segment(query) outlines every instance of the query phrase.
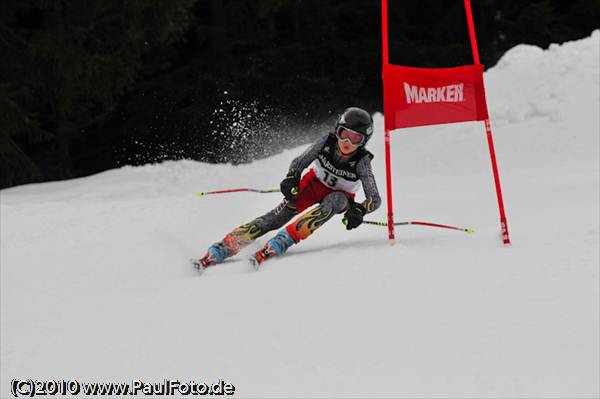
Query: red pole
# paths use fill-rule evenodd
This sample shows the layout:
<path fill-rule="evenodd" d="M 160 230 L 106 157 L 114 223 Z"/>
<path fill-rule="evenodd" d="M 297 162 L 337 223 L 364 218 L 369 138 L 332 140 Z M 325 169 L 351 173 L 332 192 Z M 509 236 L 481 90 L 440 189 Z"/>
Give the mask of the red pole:
<path fill-rule="evenodd" d="M 236 189 L 230 189 L 214 191 L 204 192 L 199 192 L 198 195 L 202 195 L 219 194 L 228 193 L 239 192 L 243 192 L 250 191 L 250 189 L 246 188 L 240 188 Z"/>
<path fill-rule="evenodd" d="M 506 244 L 510 244 L 510 240 L 504 206 L 499 175 L 493 141 L 490 119 L 489 117 L 485 119 L 485 125 L 488 144 L 492 166 L 499 208 L 501 228 L 503 243 Z M 480 65 L 477 43 L 471 9 L 470 0 L 464 0 L 464 2 L 469 30 L 471 45 L 475 65 Z"/>
<path fill-rule="evenodd" d="M 407 224 L 414 225 L 419 225 L 426 226 L 443 228 L 462 231 L 468 232 L 472 232 L 472 230 L 467 228 L 458 227 L 440 224 L 427 222 L 411 221 Z"/>
<path fill-rule="evenodd" d="M 382 0 L 382 37 L 383 53 L 382 51 L 383 59 L 383 64 L 384 66 L 388 64 L 388 17 L 387 0 Z"/>
<path fill-rule="evenodd" d="M 391 178 L 391 169 L 390 132 L 386 127 L 385 132 L 385 150 L 386 172 L 386 183 L 387 199 L 388 221 L 388 236 L 389 240 L 394 241 L 395 239 L 393 212 L 392 185 Z"/>
<path fill-rule="evenodd" d="M 499 175 L 497 165 L 492 134 L 491 125 L 488 117 L 485 121 L 486 132 L 493 172 L 500 215 L 501 230 L 503 242 L 505 244 L 510 244 L 510 241 L 506 216 L 504 207 Z"/>
<path fill-rule="evenodd" d="M 384 138 L 385 144 L 386 179 L 387 202 L 388 218 L 388 237 L 391 242 L 395 241 L 395 236 L 393 216 L 393 203 L 392 194 L 391 171 L 390 133 L 390 131 L 385 127 L 385 134 Z M 382 8 L 382 48 L 383 70 L 388 64 L 388 19 L 387 0 L 382 0 L 381 6 Z M 384 102 L 384 126 L 385 124 L 385 100 Z"/>
<path fill-rule="evenodd" d="M 470 0 L 464 0 L 464 3 L 467 16 L 467 21 L 470 35 L 470 39 L 474 61 L 475 65 L 479 65 L 480 63 L 476 38 L 472 16 L 472 12 L 470 2 Z"/>

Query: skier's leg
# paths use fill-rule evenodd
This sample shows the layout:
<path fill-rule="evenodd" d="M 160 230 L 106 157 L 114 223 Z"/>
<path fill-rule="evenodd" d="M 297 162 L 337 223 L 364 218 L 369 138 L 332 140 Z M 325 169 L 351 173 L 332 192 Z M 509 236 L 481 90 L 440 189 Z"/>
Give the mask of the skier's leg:
<path fill-rule="evenodd" d="M 341 213 L 347 209 L 349 205 L 349 201 L 346 195 L 342 192 L 337 191 L 329 194 L 325 197 L 319 206 L 306 213 L 297 219 L 285 229 L 290 236 L 296 242 L 306 239 L 318 228 L 333 217 L 336 214 Z"/>
<path fill-rule="evenodd" d="M 333 217 L 336 213 L 341 213 L 348 208 L 350 202 L 344 192 L 332 192 L 323 199 L 320 205 L 299 217 L 294 222 L 278 232 L 276 236 L 269 240 L 263 249 L 255 253 L 254 257 L 258 263 L 262 262 L 266 258 L 283 254 L 292 245 L 307 238 L 318 228 Z"/>
<path fill-rule="evenodd" d="M 274 209 L 264 215 L 259 217 L 248 223 L 238 227 L 228 234 L 220 241 L 212 245 L 208 250 L 206 254 L 199 262 L 205 266 L 213 265 L 221 262 L 227 258 L 236 254 L 242 249 L 261 236 L 268 232 L 279 228 L 286 224 L 292 217 L 305 209 L 322 200 L 327 193 L 327 188 L 320 183 L 313 170 L 304 175 L 300 183 L 298 197 L 292 202 L 285 200 Z"/>
<path fill-rule="evenodd" d="M 264 215 L 236 228 L 225 236 L 221 241 L 215 243 L 208 249 L 206 255 L 199 261 L 207 266 L 223 262 L 227 258 L 233 256 L 256 239 L 268 232 L 279 228 L 289 221 L 296 213 L 296 209 L 286 200 L 285 200 L 275 208 Z"/>

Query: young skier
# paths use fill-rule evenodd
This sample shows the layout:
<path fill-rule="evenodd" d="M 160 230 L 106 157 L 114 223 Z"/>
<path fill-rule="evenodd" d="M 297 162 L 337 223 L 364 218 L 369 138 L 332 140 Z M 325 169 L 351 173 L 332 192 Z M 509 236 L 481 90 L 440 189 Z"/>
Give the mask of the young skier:
<path fill-rule="evenodd" d="M 315 230 L 337 214 L 345 212 L 343 221 L 347 230 L 354 229 L 362 223 L 364 215 L 377 209 L 380 204 L 380 198 L 371 166 L 372 154 L 364 148 L 373 133 L 373 121 L 371 115 L 363 109 L 352 107 L 345 110 L 336 123 L 334 132 L 320 138 L 298 157 L 292 161 L 287 175 L 280 185 L 285 200 L 270 212 L 234 229 L 221 240 L 209 247 L 205 256 L 198 260 L 191 260 L 200 271 L 210 266 L 220 263 L 225 259 L 236 254 L 242 249 L 261 236 L 284 225 L 295 216 L 315 204 L 320 204 L 298 218 L 292 223 L 281 230 L 250 258 L 255 268 L 266 259 L 283 254 L 288 248 L 311 235 Z M 366 198 L 361 204 L 354 201 L 355 193 L 361 183 Z M 301 179 L 301 174 L 309 165 L 313 166 Z"/>

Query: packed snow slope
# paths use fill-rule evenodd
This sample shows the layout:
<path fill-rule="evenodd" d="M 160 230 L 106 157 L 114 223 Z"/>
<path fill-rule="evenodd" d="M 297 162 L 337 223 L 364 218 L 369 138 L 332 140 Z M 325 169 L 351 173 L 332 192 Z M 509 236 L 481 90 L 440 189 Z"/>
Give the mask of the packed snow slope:
<path fill-rule="evenodd" d="M 241 255 L 200 275 L 187 262 L 236 226 L 266 212 L 280 202 L 280 194 L 239 193 L 198 198 L 196 192 L 240 187 L 275 188 L 302 147 L 245 166 L 215 165 L 186 161 L 123 168 L 80 179 L 12 188 L 1 191 L 1 397 L 10 397 L 9 384 L 12 378 L 77 379 L 84 381 L 161 381 L 166 378 L 212 382 L 222 379 L 233 384 L 239 397 L 495 397 L 591 398 L 599 396 L 599 181 L 599 62 L 600 34 L 597 30 L 587 39 L 541 49 L 523 44 L 509 51 L 485 77 L 512 245 L 501 245 L 498 209 L 483 124 L 467 123 L 406 130 L 392 133 L 394 207 L 397 221 L 420 220 L 475 228 L 475 234 L 417 226 L 398 227 L 396 245 L 389 245 L 385 228 L 365 225 L 347 233 L 338 216 L 280 258 L 268 262 L 255 273 L 245 258 L 275 233 L 268 234 Z M 380 191 L 385 196 L 383 117 L 375 114 L 376 136 L 370 144 Z M 385 205 L 367 219 L 385 220 Z"/>

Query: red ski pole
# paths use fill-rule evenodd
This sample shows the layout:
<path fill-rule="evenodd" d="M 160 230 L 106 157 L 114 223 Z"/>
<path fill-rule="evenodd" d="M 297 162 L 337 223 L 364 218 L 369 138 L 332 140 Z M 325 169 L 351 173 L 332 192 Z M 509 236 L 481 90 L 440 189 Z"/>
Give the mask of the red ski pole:
<path fill-rule="evenodd" d="M 196 194 L 200 197 L 205 196 L 203 195 L 221 194 L 237 192 L 248 192 L 263 193 L 267 193 L 280 192 L 280 190 L 278 189 L 268 189 L 264 190 L 248 188 L 239 188 L 235 189 L 231 189 L 214 191 L 203 192 L 199 192 Z"/>
<path fill-rule="evenodd" d="M 409 225 L 418 225 L 434 227 L 443 228 L 461 231 L 467 232 L 469 235 L 475 231 L 473 229 L 453 226 L 434 223 L 427 222 L 413 221 L 408 221 L 406 222 L 398 222 L 394 223 L 394 226 Z M 384 226 L 388 226 L 388 222 L 368 221 L 363 221 L 363 223 L 374 225 Z"/>

